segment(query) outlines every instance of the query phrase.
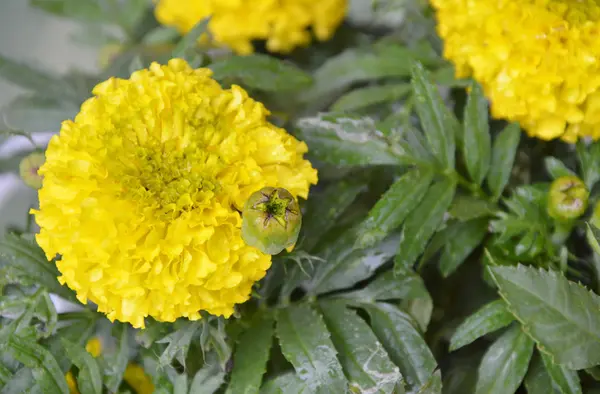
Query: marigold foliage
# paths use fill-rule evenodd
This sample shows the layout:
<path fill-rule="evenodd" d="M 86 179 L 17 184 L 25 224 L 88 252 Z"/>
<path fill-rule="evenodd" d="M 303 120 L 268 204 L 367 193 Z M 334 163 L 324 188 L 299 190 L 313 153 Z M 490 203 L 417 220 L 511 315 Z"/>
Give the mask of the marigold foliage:
<path fill-rule="evenodd" d="M 307 198 L 309 185 L 317 183 L 317 173 L 303 156 L 308 146 L 266 121 L 268 110 L 236 85 L 225 91 L 212 78 L 209 69 L 192 70 L 184 60 L 174 59 L 166 65 L 152 64 L 150 68 L 135 72 L 128 80 L 111 78 L 95 87 L 92 98 L 85 102 L 75 120 L 64 122 L 59 135 L 53 137 L 46 152 L 46 162 L 40 170 L 45 179 L 39 192 L 40 210 L 34 212 L 41 229 L 36 239 L 50 260 L 60 254 L 56 264 L 61 274 L 58 280 L 76 291 L 80 302 L 92 301 L 111 319 L 129 322 L 135 327 L 144 327 L 144 317 L 151 316 L 160 321 L 173 321 L 180 316 L 198 320 L 200 310 L 229 317 L 235 304 L 248 300 L 253 283 L 264 276 L 271 263 L 271 258 L 243 242 L 240 234 L 242 206 L 252 193 L 266 186 L 284 187 L 296 197 Z"/>
<path fill-rule="evenodd" d="M 454 62 L 458 77 L 472 76 L 481 83 L 492 104 L 492 114 L 497 117 L 520 122 L 530 135 L 546 140 L 559 138 L 571 143 L 584 136 L 600 138 L 600 47 L 597 40 L 600 35 L 600 5 L 594 0 L 567 1 L 563 0 L 501 0 L 497 1 L 479 0 L 431 0 L 437 10 L 438 30 L 445 42 L 444 56 Z"/>
<path fill-rule="evenodd" d="M 345 16 L 347 4 L 347 0 L 324 0 L 316 2 L 312 0 L 260 0 L 256 1 L 236 0 L 159 0 L 155 10 L 156 17 L 162 24 L 175 26 L 180 32 L 185 33 L 192 29 L 202 18 L 211 17 L 208 28 L 216 43 L 228 46 L 240 54 L 248 54 L 254 51 L 252 40 L 266 40 L 267 49 L 272 52 L 286 53 L 297 47 L 307 45 L 311 40 L 311 35 L 322 41 L 329 39 Z"/>

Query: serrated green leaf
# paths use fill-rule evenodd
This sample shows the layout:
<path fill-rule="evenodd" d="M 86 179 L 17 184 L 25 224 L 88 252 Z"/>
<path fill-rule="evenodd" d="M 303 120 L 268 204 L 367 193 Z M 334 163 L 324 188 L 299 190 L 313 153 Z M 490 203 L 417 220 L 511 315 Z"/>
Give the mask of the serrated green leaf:
<path fill-rule="evenodd" d="M 220 81 L 226 81 L 233 80 L 246 87 L 269 92 L 292 91 L 304 88 L 312 83 L 312 77 L 308 74 L 293 64 L 273 57 L 261 54 L 255 54 L 247 56 L 233 56 L 213 63 L 208 67 L 213 70 L 213 77 Z"/>
<path fill-rule="evenodd" d="M 396 257 L 394 270 L 398 273 L 411 268 L 417 259 L 423 252 L 428 242 L 444 219 L 444 216 L 452 201 L 456 188 L 456 182 L 452 179 L 445 179 L 432 185 L 416 209 L 413 210 L 405 220 L 400 239 L 400 243 Z"/>
<path fill-rule="evenodd" d="M 85 348 L 72 342 L 66 338 L 62 337 L 61 341 L 67 355 L 73 362 L 79 370 L 77 381 L 78 388 L 81 393 L 82 394 L 102 393 L 102 377 L 98 363 L 91 354 L 87 352 Z"/>
<path fill-rule="evenodd" d="M 526 373 L 533 352 L 534 346 L 533 342 L 521 329 L 520 325 L 515 325 L 510 328 L 491 345 L 485 354 L 478 370 L 479 377 L 477 382 L 475 394 L 514 394 L 522 381 Z"/>
<path fill-rule="evenodd" d="M 272 343 L 274 327 L 272 318 L 265 316 L 253 323 L 242 335 L 236 348 L 234 356 L 234 365 L 229 385 L 227 390 L 227 394 L 258 394 L 264 373 L 265 373 Z"/>
<path fill-rule="evenodd" d="M 384 303 L 363 304 L 363 308 L 370 314 L 372 329 L 392 360 L 400 369 L 401 373 L 412 392 L 417 393 L 421 390 L 428 393 L 441 393 L 441 377 L 440 372 L 436 370 L 437 364 L 428 346 L 415 327 L 415 323 L 411 317 L 393 305 Z"/>
<path fill-rule="evenodd" d="M 204 367 L 197 372 L 194 377 L 190 386 L 189 394 L 214 394 L 222 385 L 225 378 L 225 372 L 219 368 L 218 363 L 206 363 Z"/>
<path fill-rule="evenodd" d="M 223 370 L 226 365 L 229 360 L 230 360 L 232 352 L 231 345 L 228 341 L 226 333 L 223 326 L 220 324 L 218 328 L 213 327 L 208 324 L 204 327 L 207 327 L 209 332 L 208 341 L 210 344 L 210 348 L 213 349 L 218 358 L 219 364 Z M 202 335 L 204 332 L 201 335 L 201 341 L 202 339 Z M 220 320 L 221 322 L 224 320 Z"/>
<path fill-rule="evenodd" d="M 0 242 L 0 256 L 6 258 L 10 264 L 10 268 L 18 271 L 19 275 L 23 275 L 30 279 L 35 283 L 45 287 L 49 292 L 54 293 L 68 300 L 77 302 L 76 298 L 73 292 L 65 286 L 61 286 L 57 279 L 60 274 L 53 263 L 48 262 L 42 249 L 35 243 L 21 236 L 14 234 L 7 234 Z"/>
<path fill-rule="evenodd" d="M 356 393 L 392 393 L 397 382 L 402 379 L 399 369 L 392 363 L 383 347 L 364 320 L 357 316 L 356 312 L 345 308 L 344 303 L 338 301 L 321 303 L 321 307 L 325 321 L 331 333 L 331 338 L 339 354 L 338 356 L 349 382 L 350 391 Z"/>
<path fill-rule="evenodd" d="M 311 282 L 306 288 L 310 293 L 321 294 L 336 290 L 350 287 L 362 280 L 366 279 L 373 275 L 376 270 L 392 258 L 398 250 L 399 236 L 392 235 L 372 247 L 363 249 L 354 249 L 353 246 L 356 239 L 356 230 L 351 228 L 344 233 L 334 242 L 330 243 L 326 249 L 319 255 L 325 261 L 318 265 Z"/>
<path fill-rule="evenodd" d="M 588 190 L 592 190 L 593 186 L 600 180 L 600 143 L 595 142 L 590 144 L 587 143 L 581 138 L 576 145 L 577 155 L 581 168 L 582 175 Z"/>
<path fill-rule="evenodd" d="M 488 116 L 487 101 L 479 84 L 473 83 L 471 86 L 471 91 L 468 97 L 464 115 L 464 141 L 462 145 L 463 155 L 468 172 L 471 178 L 476 184 L 480 185 L 485 178 L 490 166 L 491 146 L 491 138 L 489 129 Z"/>
<path fill-rule="evenodd" d="M 559 273 L 519 265 L 515 267 L 503 266 L 487 267 L 491 274 L 502 296 L 509 305 L 509 309 L 523 325 L 525 330 L 538 344 L 540 350 L 552 356 L 554 363 L 573 369 L 582 369 L 600 364 L 600 313 L 589 313 L 600 309 L 600 297 L 578 284 L 569 281 Z"/>
<path fill-rule="evenodd" d="M 189 57 L 188 53 L 196 49 L 198 40 L 202 35 L 207 33 L 209 24 L 210 18 L 204 18 L 197 23 L 178 43 L 173 50 L 171 57 L 174 58 L 184 58 Z"/>
<path fill-rule="evenodd" d="M 577 176 L 577 174 L 572 171 L 568 168 L 566 166 L 563 162 L 556 158 L 551 156 L 544 157 L 544 162 L 546 170 L 553 179 L 559 178 L 565 176 Z"/>
<path fill-rule="evenodd" d="M 340 112 L 345 111 L 349 112 L 354 111 L 378 104 L 397 101 L 407 96 L 411 89 L 410 85 L 405 83 L 400 83 L 396 84 L 389 84 L 374 86 L 370 86 L 353 90 L 339 98 L 331 107 L 332 111 Z"/>
<path fill-rule="evenodd" d="M 44 337 L 48 337 L 54 334 L 56 328 L 57 322 L 57 312 L 55 306 L 47 292 L 43 291 L 45 292 L 41 292 L 34 312 L 34 316 L 45 323 L 44 332 L 42 335 Z"/>
<path fill-rule="evenodd" d="M 399 227 L 410 213 L 421 201 L 433 179 L 433 173 L 429 171 L 423 171 L 416 169 L 409 171 L 400 178 L 388 189 L 371 210 L 365 220 L 359 227 L 357 231 L 358 237 L 355 244 L 357 248 L 363 248 L 371 246 L 385 238 L 392 231 Z"/>
<path fill-rule="evenodd" d="M 343 293 L 334 295 L 333 297 L 351 301 L 355 305 L 355 303 L 366 303 L 370 302 L 392 300 L 425 298 L 430 296 L 421 277 L 411 270 L 397 275 L 391 270 L 389 270 L 380 275 L 363 289 Z"/>
<path fill-rule="evenodd" d="M 541 353 L 542 360 L 547 372 L 554 384 L 554 385 L 558 387 L 563 394 L 582 394 L 582 388 L 577 372 L 555 364 L 547 354 Z"/>
<path fill-rule="evenodd" d="M 0 364 L 0 387 L 5 385 L 13 376 L 13 373 L 1 363 Z"/>
<path fill-rule="evenodd" d="M 504 300 L 497 300 L 489 303 L 484 306 L 471 315 L 458 326 L 451 338 L 449 350 L 453 351 L 469 344 L 481 337 L 508 325 L 514 321 L 512 314 L 507 309 Z"/>
<path fill-rule="evenodd" d="M 478 219 L 464 222 L 462 222 L 456 225 L 451 237 L 448 242 L 444 245 L 440 259 L 440 270 L 443 276 L 447 277 L 452 274 L 481 243 L 485 237 L 487 232 L 488 223 L 488 219 Z"/>
<path fill-rule="evenodd" d="M 188 394 L 188 377 L 186 373 L 182 373 L 175 378 L 174 385 L 173 394 Z"/>
<path fill-rule="evenodd" d="M 347 382 L 337 357 L 337 352 L 330 338 L 330 334 L 320 314 L 307 305 L 299 305 L 280 310 L 277 315 L 277 335 L 279 339 L 282 351 L 287 360 L 291 362 L 294 367 L 299 378 L 305 383 L 311 391 L 320 394 L 346 392 Z"/>
<path fill-rule="evenodd" d="M 157 341 L 157 343 L 169 343 L 161 355 L 158 361 L 161 366 L 172 364 L 171 363 L 175 357 L 185 368 L 185 360 L 193 337 L 199 328 L 199 324 L 197 322 L 185 321 L 180 328 Z"/>
<path fill-rule="evenodd" d="M 270 380 L 260 389 L 260 394 L 307 394 L 311 393 L 306 382 L 302 381 L 295 373 L 286 373 Z"/>
<path fill-rule="evenodd" d="M 492 196 L 497 200 L 501 195 L 509 179 L 513 166 L 520 139 L 521 132 L 518 124 L 514 123 L 506 127 L 495 139 L 493 145 L 491 165 L 487 179 L 487 184 Z"/>
<path fill-rule="evenodd" d="M 72 363 L 65 353 L 60 338 L 64 337 L 77 344 L 83 346 L 93 333 L 98 315 L 90 310 L 86 309 L 80 312 L 76 312 L 62 313 L 58 315 L 57 329 L 57 334 L 41 342 L 55 357 L 62 371 L 70 367 Z"/>
<path fill-rule="evenodd" d="M 117 333 L 118 337 L 116 350 L 115 354 L 110 356 L 106 355 L 104 356 L 107 362 L 107 363 L 104 373 L 104 382 L 107 387 L 114 392 L 117 390 L 122 381 L 129 359 L 129 343 L 128 326 L 125 324 L 115 324 L 112 330 Z"/>
<path fill-rule="evenodd" d="M 528 394 L 562 394 L 560 390 L 553 383 L 547 372 L 538 352 L 532 358 L 529 368 L 524 380 L 524 384 Z"/>
<path fill-rule="evenodd" d="M 398 165 L 403 163 L 402 151 L 395 149 L 378 129 L 374 120 L 366 117 L 362 118 L 323 113 L 316 116 L 299 119 L 296 124 L 298 137 L 309 145 L 311 154 L 324 162 L 343 167 L 381 165 L 385 164 Z"/>
<path fill-rule="evenodd" d="M 440 164 L 445 168 L 454 168 L 455 160 L 455 135 L 458 131 L 456 128 L 457 120 L 445 105 L 436 87 L 431 81 L 427 73 L 421 64 L 417 63 L 412 69 L 412 78 L 411 82 L 415 97 L 415 107 L 430 148 L 432 152 Z"/>
<path fill-rule="evenodd" d="M 43 347 L 29 340 L 20 337 L 16 335 L 11 335 L 6 344 L 4 350 L 27 367 L 32 369 L 33 377 L 44 393 L 68 393 L 68 388 L 64 375 L 57 362 L 50 352 Z"/>
<path fill-rule="evenodd" d="M 588 243 L 593 249 L 596 253 L 600 255 L 600 229 L 598 229 L 595 225 L 588 223 L 586 223 L 586 236 Z"/>
<path fill-rule="evenodd" d="M 448 212 L 451 217 L 461 221 L 467 221 L 479 218 L 492 216 L 498 209 L 496 205 L 488 201 L 468 195 L 456 195 L 452 203 Z"/>

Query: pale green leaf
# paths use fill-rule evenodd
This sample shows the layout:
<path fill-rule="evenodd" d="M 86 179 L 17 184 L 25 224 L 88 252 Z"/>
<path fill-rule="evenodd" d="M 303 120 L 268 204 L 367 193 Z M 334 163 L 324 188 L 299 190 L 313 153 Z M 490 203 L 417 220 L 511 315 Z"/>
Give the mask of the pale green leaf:
<path fill-rule="evenodd" d="M 19 96 L 2 108 L 0 122 L 0 127 L 7 128 L 13 130 L 17 129 L 22 130 L 28 133 L 45 132 L 51 131 L 58 132 L 63 121 L 73 118 L 77 112 L 77 106 L 66 103 L 62 103 L 55 99 L 33 96 L 29 94 Z"/>
<path fill-rule="evenodd" d="M 74 343 L 63 337 L 61 341 L 67 355 L 73 362 L 79 370 L 77 381 L 78 388 L 81 394 L 102 394 L 102 377 L 98 363 L 90 353 L 88 353 L 84 347 Z"/>
<path fill-rule="evenodd" d="M 456 182 L 452 179 L 445 179 L 432 185 L 416 209 L 413 210 L 405 220 L 400 239 L 400 243 L 395 260 L 395 272 L 401 272 L 407 269 L 411 269 L 419 256 L 423 253 L 428 242 L 442 222 L 447 211 L 452 201 L 456 188 Z"/>
<path fill-rule="evenodd" d="M 0 364 L 0 387 L 4 386 L 13 376 L 13 373 L 1 363 Z"/>
<path fill-rule="evenodd" d="M 526 377 L 525 375 L 524 383 L 528 394 L 563 394 L 554 383 L 548 374 L 539 354 L 539 353 L 533 355 Z"/>
<path fill-rule="evenodd" d="M 399 227 L 410 213 L 421 201 L 425 195 L 433 178 L 433 173 L 416 169 L 413 169 L 406 173 L 394 183 L 378 201 L 369 213 L 366 219 L 359 227 L 357 231 L 358 235 L 355 245 L 359 248 L 369 247 L 385 238 L 392 231 Z"/>
<path fill-rule="evenodd" d="M 320 304 L 325 321 L 331 333 L 331 338 L 339 353 L 338 357 L 348 379 L 351 392 L 358 393 L 393 393 L 396 383 L 402 379 L 399 369 L 392 363 L 383 347 L 364 320 L 357 316 L 356 312 L 348 309 L 340 302 L 328 302 Z"/>
<path fill-rule="evenodd" d="M 447 277 L 455 271 L 475 249 L 480 245 L 487 233 L 488 219 L 478 219 L 459 223 L 453 228 L 452 235 L 448 242 L 444 245 L 440 259 L 440 270 L 443 276 Z"/>
<path fill-rule="evenodd" d="M 25 367 L 18 370 L 6 383 L 7 384 L 1 386 L 0 390 L 0 394 L 15 394 L 32 393 L 37 387 L 39 390 L 39 386 L 36 385 L 32 371 L 32 369 Z"/>
<path fill-rule="evenodd" d="M 124 324 L 118 324 L 113 327 L 113 332 L 118 333 L 116 352 L 110 356 L 106 355 L 107 363 L 104 373 L 104 382 L 107 387 L 114 392 L 117 390 L 123 378 L 129 359 L 129 350 L 130 352 L 129 344 L 128 325 Z"/>
<path fill-rule="evenodd" d="M 489 128 L 487 101 L 480 85 L 474 82 L 471 86 L 471 91 L 468 97 L 464 115 L 464 135 L 462 147 L 465 163 L 471 179 L 478 185 L 482 183 L 488 172 L 490 166 L 491 146 L 491 138 Z"/>
<path fill-rule="evenodd" d="M 502 296 L 509 305 L 509 309 L 523 325 L 525 330 L 538 344 L 540 350 L 552 356 L 553 362 L 571 369 L 582 369 L 600 364 L 600 314 L 589 312 L 600 310 L 600 297 L 578 284 L 571 282 L 558 273 L 520 265 L 516 267 L 504 266 L 489 267 L 490 272 Z"/>
<path fill-rule="evenodd" d="M 580 139 L 576 145 L 577 153 L 577 157 L 579 161 L 584 182 L 590 191 L 596 183 L 600 180 L 600 143 L 596 142 L 590 144 L 585 142 L 584 139 Z"/>
<path fill-rule="evenodd" d="M 533 341 L 522 331 L 520 326 L 516 324 L 510 328 L 489 347 L 483 358 L 478 371 L 478 378 L 475 394 L 514 394 L 520 385 L 526 373 L 533 352 L 534 346 Z"/>
<path fill-rule="evenodd" d="M 308 394 L 313 392 L 309 388 L 307 383 L 300 379 L 297 374 L 293 373 L 286 373 L 268 381 L 260 390 L 260 394 Z"/>
<path fill-rule="evenodd" d="M 492 157 L 490 169 L 487 179 L 487 185 L 491 192 L 492 196 L 496 199 L 500 198 L 505 187 L 508 182 L 512 169 L 520 139 L 521 131 L 518 124 L 514 123 L 506 127 L 496 138 L 493 144 Z"/>
<path fill-rule="evenodd" d="M 176 376 L 173 386 L 173 394 L 188 394 L 188 376 L 185 372 L 181 374 Z"/>
<path fill-rule="evenodd" d="M 595 225 L 588 223 L 586 223 L 586 235 L 588 243 L 593 249 L 596 253 L 600 255 L 600 229 L 598 229 Z"/>
<path fill-rule="evenodd" d="M 221 370 L 218 363 L 216 362 L 209 363 L 207 362 L 202 369 L 199 370 L 195 375 L 190 386 L 189 394 L 214 394 L 223 384 L 225 377 L 225 372 Z"/>
<path fill-rule="evenodd" d="M 547 171 L 553 179 L 556 179 L 565 176 L 577 176 L 577 174 L 570 170 L 563 162 L 556 158 L 551 156 L 547 156 L 544 160 L 544 163 Z"/>
<path fill-rule="evenodd" d="M 563 366 L 556 365 L 546 353 L 540 353 L 547 372 L 555 386 L 559 387 L 561 392 L 567 394 L 580 394 L 583 392 L 577 371 L 571 370 Z"/>
<path fill-rule="evenodd" d="M 178 43 L 173 50 L 171 58 L 186 58 L 186 57 L 190 51 L 194 51 L 198 45 L 197 41 L 202 35 L 207 33 L 210 18 L 204 18 L 197 23 Z"/>
<path fill-rule="evenodd" d="M 510 324 L 515 319 L 507 309 L 504 301 L 500 300 L 496 300 L 487 304 L 465 319 L 457 328 L 451 338 L 449 350 L 452 351 L 458 349 L 471 343 L 477 339 L 485 335 L 495 331 Z"/>
<path fill-rule="evenodd" d="M 177 330 L 169 334 L 165 337 L 157 341 L 157 343 L 169 343 L 161 355 L 158 361 L 160 366 L 169 365 L 175 357 L 185 367 L 185 360 L 193 337 L 199 328 L 199 324 L 191 321 L 185 321 Z"/>
<path fill-rule="evenodd" d="M 397 101 L 407 96 L 411 89 L 410 85 L 406 83 L 399 83 L 395 84 L 389 84 L 365 87 L 353 90 L 339 98 L 331 107 L 331 111 L 354 111 L 378 104 Z"/>
<path fill-rule="evenodd" d="M 277 315 L 277 335 L 279 339 L 282 351 L 288 361 L 292 363 L 299 378 L 305 383 L 311 391 L 318 394 L 335 393 L 344 393 L 347 388 L 347 382 L 342 371 L 342 367 L 337 359 L 337 352 L 330 338 L 330 334 L 321 316 L 308 305 L 299 305 L 280 310 Z"/>
<path fill-rule="evenodd" d="M 106 16 L 103 11 L 101 3 L 97 0 L 29 0 L 29 3 L 33 6 L 55 15 L 88 22 L 95 22 L 102 21 Z"/>
<path fill-rule="evenodd" d="M 456 195 L 453 201 L 448 212 L 451 217 L 461 221 L 467 221 L 479 218 L 492 216 L 498 209 L 496 205 L 488 201 L 468 195 Z"/>

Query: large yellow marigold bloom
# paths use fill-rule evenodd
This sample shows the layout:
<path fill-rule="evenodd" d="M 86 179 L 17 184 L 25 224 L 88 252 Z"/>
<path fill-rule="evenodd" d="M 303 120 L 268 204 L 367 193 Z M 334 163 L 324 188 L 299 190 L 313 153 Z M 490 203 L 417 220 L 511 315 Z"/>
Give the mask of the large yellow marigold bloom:
<path fill-rule="evenodd" d="M 213 78 L 209 69 L 192 70 L 185 61 L 176 59 L 164 66 L 154 63 L 149 69 L 136 72 L 127 80 L 113 78 L 96 86 L 93 92 L 95 96 L 84 103 L 74 121 L 64 121 L 59 135 L 52 137 L 46 152 L 46 161 L 39 172 L 45 177 L 39 193 L 40 209 L 34 212 L 41 229 L 36 239 L 49 259 L 61 254 L 56 264 L 62 275 L 59 280 L 75 290 L 81 302 L 92 301 L 111 319 L 129 322 L 135 327 L 144 327 L 144 317 L 151 316 L 161 321 L 173 321 L 180 316 L 198 320 L 200 310 L 227 317 L 232 314 L 234 305 L 247 300 L 254 282 L 262 278 L 272 262 L 270 256 L 246 245 L 241 238 L 241 210 L 247 198 L 254 192 L 266 186 L 284 187 L 295 196 L 307 197 L 309 185 L 317 182 L 316 170 L 302 157 L 308 146 L 266 121 L 268 111 L 237 85 L 225 91 Z"/>
<path fill-rule="evenodd" d="M 481 83 L 490 99 L 493 116 L 520 122 L 530 135 L 547 140 L 558 138 L 572 142 L 583 136 L 600 138 L 600 4 L 595 0 L 432 0 L 439 21 L 438 30 L 445 42 L 445 56 L 455 63 L 458 77 L 472 76 Z"/>
<path fill-rule="evenodd" d="M 176 0 L 159 0 L 155 12 L 158 21 L 167 25 L 174 25 L 181 33 L 186 33 L 204 18 L 211 16 L 208 28 L 216 43 L 228 46 L 240 54 L 248 54 L 253 52 L 252 40 L 266 40 L 267 49 L 272 52 L 286 53 L 297 47 L 308 44 L 311 40 L 311 29 L 318 40 L 328 40 L 346 15 L 347 0 Z"/>

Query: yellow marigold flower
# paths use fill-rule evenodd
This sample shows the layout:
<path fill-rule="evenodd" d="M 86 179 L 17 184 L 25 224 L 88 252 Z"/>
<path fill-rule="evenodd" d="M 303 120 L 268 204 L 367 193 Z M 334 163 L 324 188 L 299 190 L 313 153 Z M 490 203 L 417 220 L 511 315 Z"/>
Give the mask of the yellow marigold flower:
<path fill-rule="evenodd" d="M 286 53 L 297 47 L 307 45 L 311 40 L 310 27 L 316 38 L 323 41 L 329 39 L 345 16 L 347 4 L 347 0 L 256 0 L 252 1 L 244 0 L 159 0 L 155 10 L 156 17 L 162 24 L 175 26 L 181 33 L 186 33 L 204 18 L 211 16 L 208 28 L 216 43 L 228 46 L 240 54 L 248 54 L 253 52 L 252 40 L 266 40 L 267 49 L 272 52 Z"/>
<path fill-rule="evenodd" d="M 135 327 L 144 327 L 144 317 L 151 316 L 160 321 L 173 321 L 180 316 L 198 320 L 200 310 L 229 318 L 235 304 L 248 300 L 254 282 L 262 278 L 271 264 L 271 258 L 243 242 L 241 235 L 241 211 L 247 198 L 265 186 L 284 187 L 296 197 L 307 198 L 309 185 L 317 183 L 317 173 L 303 156 L 308 146 L 267 121 L 268 110 L 236 85 L 225 91 L 213 78 L 209 69 L 192 70 L 184 60 L 174 59 L 166 65 L 153 64 L 147 69 L 135 72 L 128 80 L 111 78 L 95 87 L 92 98 L 85 102 L 75 120 L 63 122 L 60 134 L 52 138 L 46 152 L 46 162 L 39 171 L 45 177 L 39 193 L 40 210 L 34 212 L 41 229 L 36 239 L 49 259 L 61 254 L 56 263 L 61 275 L 58 280 L 73 289 L 81 302 L 93 301 L 109 318 L 131 323 Z"/>
<path fill-rule="evenodd" d="M 126 368 L 123 378 L 124 378 L 125 382 L 135 390 L 137 394 L 151 394 L 154 392 L 155 388 L 150 377 L 146 374 L 143 368 L 139 365 L 134 363 L 130 363 Z"/>
<path fill-rule="evenodd" d="M 437 10 L 438 30 L 445 43 L 444 56 L 455 63 L 458 77 L 472 76 L 481 83 L 490 99 L 494 116 L 520 122 L 530 135 L 546 140 L 560 138 L 571 143 L 584 136 L 600 138 L 600 46 L 597 41 L 600 36 L 600 4 L 595 0 L 431 0 Z"/>

